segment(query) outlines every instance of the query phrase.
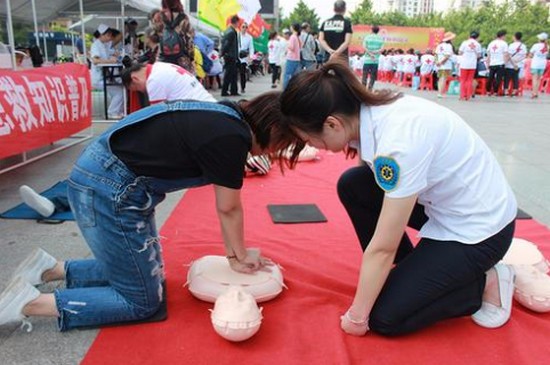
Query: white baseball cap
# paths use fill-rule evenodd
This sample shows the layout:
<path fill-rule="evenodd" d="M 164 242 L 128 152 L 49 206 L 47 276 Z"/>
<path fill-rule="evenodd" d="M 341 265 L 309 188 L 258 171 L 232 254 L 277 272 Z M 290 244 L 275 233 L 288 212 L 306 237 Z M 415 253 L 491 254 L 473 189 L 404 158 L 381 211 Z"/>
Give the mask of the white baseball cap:
<path fill-rule="evenodd" d="M 97 27 L 97 31 L 101 34 L 103 34 L 109 30 L 110 29 L 108 25 L 101 23 L 103 24 L 101 24 Z"/>
<path fill-rule="evenodd" d="M 544 32 L 543 32 L 539 34 L 538 33 L 537 38 L 542 41 L 543 41 L 548 39 L 548 34 Z"/>

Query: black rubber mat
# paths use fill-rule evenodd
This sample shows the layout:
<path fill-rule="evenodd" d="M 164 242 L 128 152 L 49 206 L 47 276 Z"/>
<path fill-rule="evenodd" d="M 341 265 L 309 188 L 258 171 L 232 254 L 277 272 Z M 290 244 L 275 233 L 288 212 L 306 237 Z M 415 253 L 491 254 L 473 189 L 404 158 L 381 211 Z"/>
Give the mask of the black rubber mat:
<path fill-rule="evenodd" d="M 267 207 L 272 219 L 274 223 L 283 224 L 310 223 L 314 223 L 327 222 L 327 219 L 317 206 L 314 204 L 293 204 L 289 205 L 268 205 Z"/>

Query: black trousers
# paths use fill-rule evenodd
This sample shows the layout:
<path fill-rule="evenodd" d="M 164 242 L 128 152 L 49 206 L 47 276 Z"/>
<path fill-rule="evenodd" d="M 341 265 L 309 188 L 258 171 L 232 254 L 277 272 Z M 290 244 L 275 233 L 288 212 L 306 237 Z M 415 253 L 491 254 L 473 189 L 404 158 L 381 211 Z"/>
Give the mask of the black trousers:
<path fill-rule="evenodd" d="M 519 87 L 519 69 L 510 68 L 506 68 L 505 70 L 504 81 L 504 91 L 506 92 L 509 88 L 510 81 L 512 81 L 513 89 L 517 91 Z"/>
<path fill-rule="evenodd" d="M 364 64 L 363 66 L 362 79 L 362 83 L 363 85 L 367 85 L 367 77 L 369 77 L 369 81 L 368 88 L 370 90 L 372 90 L 375 82 L 377 80 L 378 64 Z"/>
<path fill-rule="evenodd" d="M 239 65 L 240 83 L 241 87 L 241 91 L 244 92 L 246 87 L 247 77 L 247 63 L 240 63 Z"/>
<path fill-rule="evenodd" d="M 486 277 L 485 272 L 495 265 L 504 255 L 510 246 L 515 226 L 515 221 L 493 236 L 477 244 L 465 244 L 453 241 L 441 241 L 423 238 L 414 249 L 406 233 L 402 238 L 395 260 L 396 265 L 391 271 L 380 293 L 370 314 L 370 329 L 381 334 L 391 336 L 405 334 L 424 328 L 444 319 L 471 315 L 480 308 Z M 383 190 L 376 184 L 373 172 L 368 166 L 359 166 L 346 171 L 341 177 L 338 183 L 338 194 L 351 220 L 364 251 L 372 238 L 381 211 L 384 194 Z M 411 228 L 420 229 L 427 219 L 422 205 L 416 204 L 408 224 Z"/>
<path fill-rule="evenodd" d="M 505 66 L 503 65 L 499 65 L 497 66 L 490 66 L 489 69 L 489 79 L 487 83 L 487 92 L 492 93 L 498 94 L 500 86 L 503 80 L 505 72 Z"/>
<path fill-rule="evenodd" d="M 227 94 L 229 89 L 230 93 L 234 95 L 238 93 L 237 86 L 237 73 L 238 75 L 237 61 L 231 58 L 225 59 L 224 70 L 224 77 L 222 85 L 222 92 L 221 90 L 222 95 Z"/>
<path fill-rule="evenodd" d="M 279 66 L 274 63 L 269 63 L 272 75 L 272 82 L 273 86 L 279 79 L 280 71 L 280 66 Z"/>

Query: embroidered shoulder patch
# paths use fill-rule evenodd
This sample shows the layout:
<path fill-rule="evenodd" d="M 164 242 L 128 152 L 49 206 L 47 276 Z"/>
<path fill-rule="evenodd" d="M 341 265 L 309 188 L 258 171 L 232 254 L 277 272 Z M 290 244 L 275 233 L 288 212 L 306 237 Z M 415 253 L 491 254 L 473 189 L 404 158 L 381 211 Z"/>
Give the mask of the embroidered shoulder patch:
<path fill-rule="evenodd" d="M 399 181 L 400 173 L 400 168 L 397 162 L 393 158 L 384 156 L 379 156 L 374 160 L 374 164 L 375 176 L 377 182 L 380 187 L 387 192 L 395 189 Z"/>

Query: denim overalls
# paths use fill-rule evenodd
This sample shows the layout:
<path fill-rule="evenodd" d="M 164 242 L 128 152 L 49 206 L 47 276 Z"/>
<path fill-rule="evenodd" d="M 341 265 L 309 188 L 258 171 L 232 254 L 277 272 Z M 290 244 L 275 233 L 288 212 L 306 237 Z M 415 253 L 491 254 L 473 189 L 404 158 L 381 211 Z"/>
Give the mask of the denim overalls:
<path fill-rule="evenodd" d="M 72 260 L 65 263 L 67 289 L 55 291 L 55 299 L 60 316 L 58 322 L 61 331 L 79 327 L 95 326 L 116 322 L 131 321 L 149 317 L 159 309 L 163 296 L 164 275 L 160 244 L 154 218 L 155 206 L 163 200 L 168 192 L 210 184 L 205 177 L 168 180 L 135 175 L 111 151 L 109 141 L 113 133 L 128 126 L 139 123 L 159 114 L 176 111 L 218 111 L 242 121 L 242 116 L 232 108 L 220 104 L 191 101 L 176 101 L 152 106 L 132 114 L 108 130 L 86 148 L 78 159 L 69 177 L 68 194 L 70 203 L 79 227 L 95 258 L 88 260 Z"/>

